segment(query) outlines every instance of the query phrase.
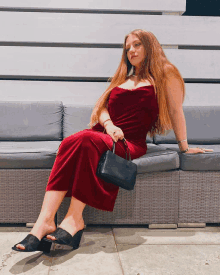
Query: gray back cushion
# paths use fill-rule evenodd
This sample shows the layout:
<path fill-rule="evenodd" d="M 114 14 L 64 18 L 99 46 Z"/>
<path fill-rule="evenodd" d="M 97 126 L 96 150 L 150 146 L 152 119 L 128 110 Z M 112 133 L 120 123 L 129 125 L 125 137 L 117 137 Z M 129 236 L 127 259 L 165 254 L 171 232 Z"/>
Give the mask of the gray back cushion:
<path fill-rule="evenodd" d="M 187 137 L 188 143 L 195 144 L 220 144 L 220 106 L 183 106 L 184 116 L 185 114 L 187 133 Z M 177 143 L 175 135 L 173 129 L 165 136 L 160 135 L 156 135 L 154 141 L 157 144 L 162 144 L 160 143 L 169 144 Z"/>
<path fill-rule="evenodd" d="M 64 106 L 64 112 L 63 131 L 63 137 L 65 138 L 75 133 L 85 129 L 89 129 L 88 125 L 90 121 L 90 117 L 93 109 L 93 106 L 86 105 L 82 106 L 78 105 L 66 104 Z"/>
<path fill-rule="evenodd" d="M 77 132 L 85 129 L 89 129 L 88 125 L 90 121 L 90 117 L 94 106 L 89 105 L 85 105 L 81 106 L 82 105 L 65 104 L 64 107 L 64 113 L 63 132 L 64 138 L 69 136 Z M 152 143 L 153 139 L 149 137 L 147 137 L 147 142 Z"/>
<path fill-rule="evenodd" d="M 57 140 L 62 140 L 62 127 L 63 105 L 61 101 L 0 101 L 0 141 L 24 141 Z"/>

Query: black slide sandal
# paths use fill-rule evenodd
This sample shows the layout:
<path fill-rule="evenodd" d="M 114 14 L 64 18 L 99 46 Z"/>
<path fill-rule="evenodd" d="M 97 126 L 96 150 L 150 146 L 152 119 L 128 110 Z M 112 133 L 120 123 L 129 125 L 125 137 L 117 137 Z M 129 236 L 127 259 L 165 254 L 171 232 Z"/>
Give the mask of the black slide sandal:
<path fill-rule="evenodd" d="M 47 239 L 46 236 L 42 239 L 46 242 L 58 244 L 68 246 L 70 246 L 72 250 L 78 249 L 80 245 L 80 243 L 84 229 L 80 230 L 73 235 L 73 236 L 70 234 L 65 230 L 59 227 L 52 233 L 50 234 L 46 234 L 49 235 L 53 236 L 57 239 L 55 240 Z"/>
<path fill-rule="evenodd" d="M 49 254 L 52 243 L 45 242 L 43 239 L 44 237 L 40 240 L 35 236 L 31 234 L 28 234 L 22 241 L 16 244 L 12 247 L 13 250 L 21 252 L 27 252 L 42 251 Z M 19 244 L 24 245 L 25 249 L 20 249 L 15 246 Z"/>

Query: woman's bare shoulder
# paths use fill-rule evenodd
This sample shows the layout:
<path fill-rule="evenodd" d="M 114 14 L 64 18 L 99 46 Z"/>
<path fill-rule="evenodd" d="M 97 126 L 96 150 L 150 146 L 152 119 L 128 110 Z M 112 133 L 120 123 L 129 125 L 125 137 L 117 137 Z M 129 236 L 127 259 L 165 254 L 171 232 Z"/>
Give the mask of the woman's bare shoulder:
<path fill-rule="evenodd" d="M 174 65 L 172 64 L 166 64 L 164 67 L 165 76 L 167 79 L 172 78 L 176 78 L 177 74 L 176 73 L 176 69 Z"/>

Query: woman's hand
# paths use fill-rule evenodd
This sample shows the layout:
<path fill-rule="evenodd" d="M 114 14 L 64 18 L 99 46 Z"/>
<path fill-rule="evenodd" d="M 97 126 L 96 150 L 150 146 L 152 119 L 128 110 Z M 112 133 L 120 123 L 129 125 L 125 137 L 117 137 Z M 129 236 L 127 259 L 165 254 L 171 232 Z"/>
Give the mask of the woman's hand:
<path fill-rule="evenodd" d="M 208 149 L 196 147 L 197 148 L 189 148 L 189 149 L 186 153 L 185 151 L 186 155 L 188 153 L 202 153 L 209 152 L 213 152 L 213 149 Z"/>
<path fill-rule="evenodd" d="M 116 126 L 112 123 L 108 123 L 105 128 L 106 129 L 106 133 L 112 137 L 112 139 L 116 142 L 117 142 L 119 138 L 121 141 L 124 137 L 124 134 L 122 130 L 120 130 L 122 129 Z"/>

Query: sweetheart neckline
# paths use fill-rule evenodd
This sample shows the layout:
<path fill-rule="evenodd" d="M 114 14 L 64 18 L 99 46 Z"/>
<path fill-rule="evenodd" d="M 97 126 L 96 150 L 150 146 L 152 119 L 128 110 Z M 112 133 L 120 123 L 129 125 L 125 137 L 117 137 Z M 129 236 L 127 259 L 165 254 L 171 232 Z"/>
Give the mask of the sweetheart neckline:
<path fill-rule="evenodd" d="M 117 86 L 114 88 L 118 88 L 124 90 L 133 91 L 138 89 L 141 88 L 146 87 L 150 87 L 154 85 L 143 85 L 145 86 L 141 86 L 134 89 L 128 89 Z"/>

